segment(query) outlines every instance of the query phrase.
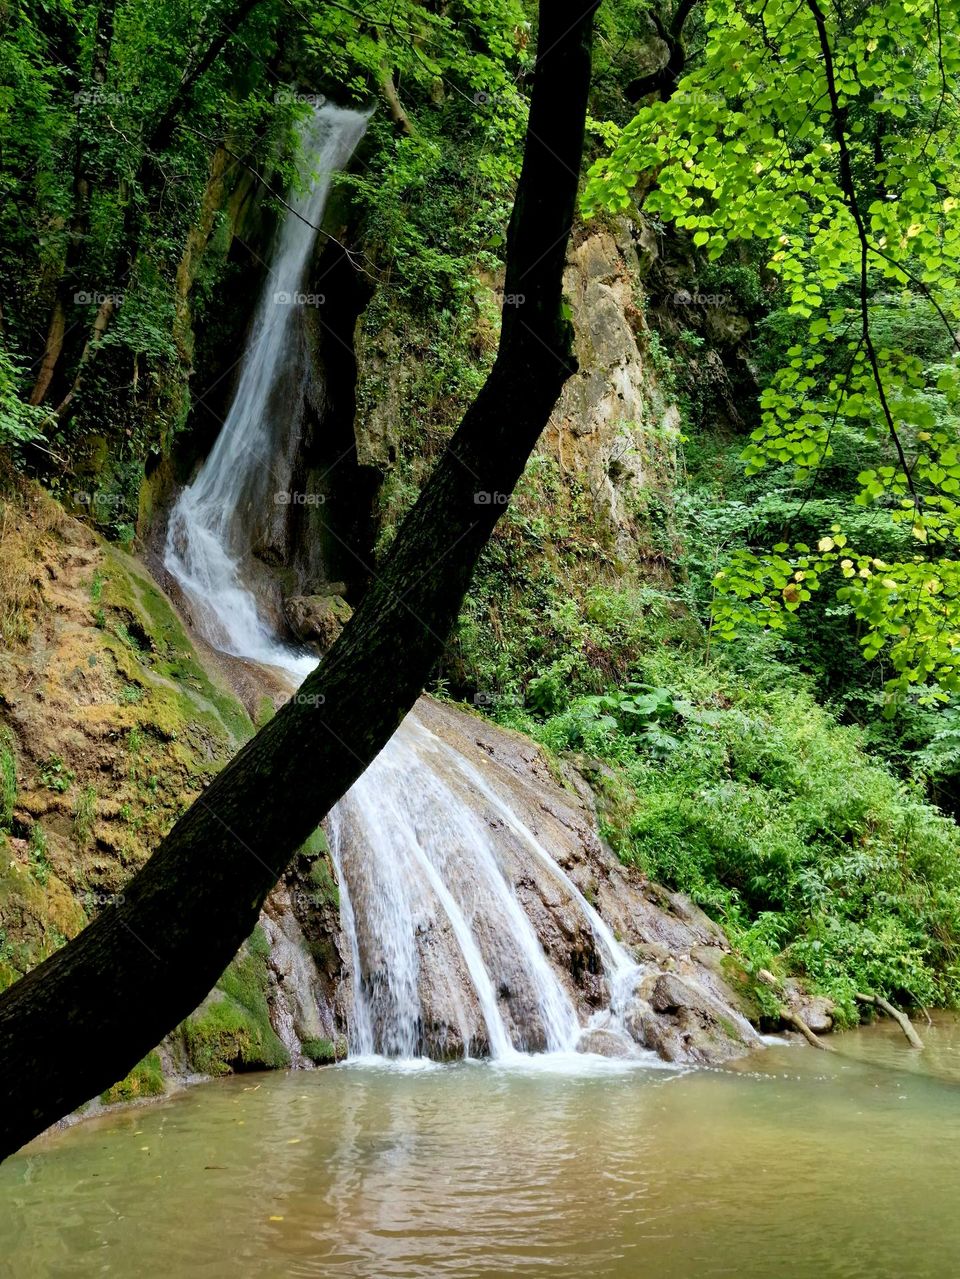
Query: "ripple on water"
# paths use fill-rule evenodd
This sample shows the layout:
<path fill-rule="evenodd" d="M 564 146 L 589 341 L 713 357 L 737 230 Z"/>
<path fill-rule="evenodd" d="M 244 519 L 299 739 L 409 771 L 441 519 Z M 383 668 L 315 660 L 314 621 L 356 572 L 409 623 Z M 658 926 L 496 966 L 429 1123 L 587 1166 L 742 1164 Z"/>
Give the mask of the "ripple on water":
<path fill-rule="evenodd" d="M 107 1116 L 43 1140 L 0 1167 L 0 1269 L 16 1278 L 105 1275 L 125 1276 L 348 1276 L 352 1279 L 465 1279 L 491 1275 L 770 1279 L 771 1275 L 925 1279 L 953 1274 L 960 1249 L 956 1161 L 960 1130 L 957 1022 L 945 1021 L 927 1031 L 930 1071 L 886 1033 L 844 1036 L 831 1056 L 803 1048 L 774 1047 L 741 1071 L 683 1072 L 572 1054 L 569 1061 L 530 1060 L 525 1066 L 350 1063 L 319 1072 L 231 1079 L 201 1086 L 155 1107 Z"/>

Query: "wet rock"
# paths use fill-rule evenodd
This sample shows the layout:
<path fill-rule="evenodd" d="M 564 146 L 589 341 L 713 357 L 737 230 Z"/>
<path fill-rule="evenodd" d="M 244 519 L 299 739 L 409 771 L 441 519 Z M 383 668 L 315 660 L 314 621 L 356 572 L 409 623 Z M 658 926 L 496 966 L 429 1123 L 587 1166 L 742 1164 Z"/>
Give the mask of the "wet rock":
<path fill-rule="evenodd" d="M 588 1028 L 581 1035 L 576 1046 L 576 1052 L 594 1054 L 614 1059 L 629 1059 L 637 1056 L 636 1047 L 624 1033 L 608 1028 Z"/>
<path fill-rule="evenodd" d="M 271 1023 L 288 1052 L 293 1066 L 308 1065 L 309 1055 L 304 1053 L 304 1045 L 323 1040 L 336 1040 L 337 1027 L 321 986 L 320 975 L 311 958 L 303 933 L 295 916 L 288 888 L 281 884 L 270 894 L 261 917 L 261 924 L 270 947 L 268 962 L 270 977 L 269 999 Z"/>
<path fill-rule="evenodd" d="M 296 596 L 286 599 L 284 607 L 285 616 L 293 634 L 302 642 L 308 644 L 321 654 L 331 647 L 338 637 L 352 612 L 350 607 L 340 595 L 316 595 Z"/>
<path fill-rule="evenodd" d="M 600 838 L 588 788 L 583 785 L 560 786 L 542 752 L 530 740 L 456 708 L 423 697 L 415 710 L 421 737 L 407 738 L 407 749 L 427 750 L 433 778 L 442 788 L 431 811 L 422 792 L 414 819 L 417 829 L 438 831 L 431 854 L 441 865 L 445 888 L 465 909 L 474 942 L 493 985 L 500 1017 L 514 1045 L 536 1051 L 546 1046 L 542 1007 L 518 921 L 485 890 L 469 848 L 471 822 L 489 838 L 489 850 L 536 938 L 536 944 L 584 1027 L 580 1050 L 621 1056 L 645 1047 L 672 1061 L 714 1065 L 749 1052 L 761 1042 L 743 1015 L 722 968 L 730 950 L 717 925 L 680 894 L 668 892 L 622 864 Z M 416 876 L 403 887 L 420 898 L 406 962 L 415 973 L 419 1043 L 431 1056 L 447 1057 L 486 1050 L 486 1028 L 473 983 L 443 907 L 426 880 Z M 361 972 L 381 1035 L 396 1012 L 383 986 L 391 960 L 382 947 L 393 898 L 379 886 L 371 846 L 389 835 L 384 828 L 373 829 L 361 806 L 349 801 L 339 807 L 339 853 L 356 915 Z M 639 966 L 639 983 L 623 1025 L 596 1019 L 610 1005 L 604 946 L 588 915 L 592 906 Z M 446 830 L 446 816 L 463 805 L 461 818 Z M 433 748 L 422 740 L 422 728 L 434 736 Z M 556 872 L 554 861 L 569 877 L 569 882 Z M 392 821 L 407 821 L 398 810 Z"/>
<path fill-rule="evenodd" d="M 670 972 L 647 976 L 640 985 L 625 1019 L 628 1031 L 641 1046 L 651 1049 L 667 1060 L 687 1064 L 714 1065 L 739 1057 L 759 1044 L 759 1038 L 747 1022 L 733 1009 L 715 1000 L 699 985 Z"/>

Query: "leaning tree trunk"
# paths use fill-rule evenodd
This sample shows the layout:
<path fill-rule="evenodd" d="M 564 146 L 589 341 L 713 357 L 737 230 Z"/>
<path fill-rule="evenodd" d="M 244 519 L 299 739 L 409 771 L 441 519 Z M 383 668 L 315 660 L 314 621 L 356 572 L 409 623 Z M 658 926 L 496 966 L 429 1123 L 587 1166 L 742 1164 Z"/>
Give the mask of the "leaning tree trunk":
<path fill-rule="evenodd" d="M 498 354 L 492 371 L 397 534 L 392 549 L 336 645 L 291 701 L 235 758 L 178 822 L 124 892 L 123 901 L 106 908 L 84 931 L 0 997 L 0 1068 L 5 1103 L 0 1121 L 0 1155 L 6 1155 L 55 1120 L 119 1079 L 206 995 L 255 923 L 263 901 L 295 851 L 387 742 L 417 698 L 451 630 L 476 563 L 571 372 L 571 329 L 561 313 L 562 273 L 575 206 L 589 83 L 592 18 L 598 0 L 541 0 L 538 56 L 524 159 L 509 230 L 505 291 L 523 304 L 505 309 Z"/>

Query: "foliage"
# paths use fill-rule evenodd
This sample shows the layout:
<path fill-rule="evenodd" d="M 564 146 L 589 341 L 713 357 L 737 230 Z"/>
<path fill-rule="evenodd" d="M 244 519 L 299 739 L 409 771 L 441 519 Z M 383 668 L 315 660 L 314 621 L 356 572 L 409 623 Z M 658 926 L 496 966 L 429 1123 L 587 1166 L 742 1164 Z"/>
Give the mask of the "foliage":
<path fill-rule="evenodd" d="M 958 535 L 960 531 L 960 438 L 957 431 L 960 382 L 952 363 L 926 369 L 909 342 L 892 341 L 874 315 L 876 300 L 890 292 L 940 326 L 951 348 L 958 315 L 960 201 L 953 194 L 960 165 L 956 103 L 949 86 L 960 67 L 960 51 L 945 31 L 939 0 L 877 0 L 849 15 L 838 6 L 753 0 L 712 0 L 705 12 L 706 41 L 702 54 L 668 100 L 645 106 L 618 136 L 612 154 L 596 165 L 586 192 L 586 209 L 629 210 L 635 185 L 656 175 L 645 207 L 692 235 L 692 245 L 717 262 L 729 244 L 753 240 L 763 245 L 784 293 L 796 336 L 760 398 L 762 417 L 743 456 L 749 472 L 789 465 L 797 483 L 813 485 L 832 456 L 837 431 L 848 431 L 881 458 L 858 475 L 857 503 L 879 509 L 913 536 L 914 552 L 877 564 L 867 549 L 836 540 L 848 531 L 823 528 L 813 543 L 738 554 L 735 565 L 718 577 L 718 633 L 730 639 L 748 622 L 782 626 L 782 613 L 797 610 L 824 582 L 861 623 L 866 658 L 886 651 L 895 671 L 887 686 L 892 701 L 920 683 L 935 697 L 960 686 Z"/>
<path fill-rule="evenodd" d="M 254 223 L 247 251 L 256 260 L 285 191 L 303 181 L 305 166 L 295 139 L 297 125 L 328 95 L 339 104 L 372 110 L 369 132 L 354 172 L 340 182 L 361 275 L 394 303 L 425 315 L 457 315 L 468 307 L 476 269 L 498 269 L 525 124 L 530 35 L 528 7 L 518 0 L 459 3 L 439 9 L 411 0 L 366 0 L 356 7 L 261 0 L 238 19 L 236 4 L 215 0 L 193 9 L 150 1 L 83 0 L 38 11 L 19 3 L 0 61 L 0 218 L 0 283 L 10 355 L 0 349 L 0 444 L 21 444 L 42 429 L 57 460 L 32 451 L 31 465 L 68 497 L 79 473 L 96 481 L 99 502 L 87 512 L 109 536 L 129 541 L 141 515 L 145 478 L 189 418 L 195 319 L 231 349 L 243 319 L 223 304 L 222 283 L 238 265 L 228 259 L 240 217 Z M 55 353 L 42 408 L 25 406 L 46 348 Z M 250 180 L 258 196 L 252 218 L 244 184 Z M 223 38 L 221 53 L 205 64 L 204 53 Z M 182 85 L 198 66 L 206 67 L 185 93 Z M 392 118 L 391 101 L 398 102 L 402 127 Z"/>
<path fill-rule="evenodd" d="M 0 339 L 0 447 L 20 446 L 44 440 L 44 428 L 48 426 L 50 415 L 47 410 L 24 403 L 22 397 L 22 388 L 25 378 L 23 362 L 7 351 Z"/>
<path fill-rule="evenodd" d="M 848 1020 L 857 1020 L 853 992 L 864 989 L 912 1003 L 955 1003 L 960 997 L 960 838 L 956 826 L 865 754 L 861 732 L 839 726 L 803 689 L 756 688 L 722 668 L 698 664 L 681 655 L 657 655 L 643 663 L 655 682 L 598 697 L 580 697 L 543 721 L 528 716 L 523 725 L 553 749 L 587 752 L 612 764 L 635 800 L 628 812 L 609 817 L 607 831 L 621 857 L 662 882 L 686 892 L 720 921 L 754 973 L 761 968 L 800 976 L 838 1001 Z"/>

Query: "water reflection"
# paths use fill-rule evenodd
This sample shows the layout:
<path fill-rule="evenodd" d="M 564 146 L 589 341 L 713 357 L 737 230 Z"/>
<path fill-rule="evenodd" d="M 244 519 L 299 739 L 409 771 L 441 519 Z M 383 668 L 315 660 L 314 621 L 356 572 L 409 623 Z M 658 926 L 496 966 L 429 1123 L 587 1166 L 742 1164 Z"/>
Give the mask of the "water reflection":
<path fill-rule="evenodd" d="M 959 1244 L 957 1150 L 960 1137 L 960 1030 L 945 1018 L 925 1033 L 929 1050 L 916 1056 L 886 1030 L 846 1036 L 836 1057 L 803 1048 L 772 1048 L 736 1072 L 513 1072 L 476 1064 L 408 1071 L 349 1066 L 309 1074 L 248 1077 L 197 1088 L 166 1104 L 96 1120 L 41 1142 L 0 1168 L 0 1271 L 16 1276 L 130 1275 L 411 1277 L 446 1276 L 763 1277 L 945 1276 L 955 1272 Z"/>

